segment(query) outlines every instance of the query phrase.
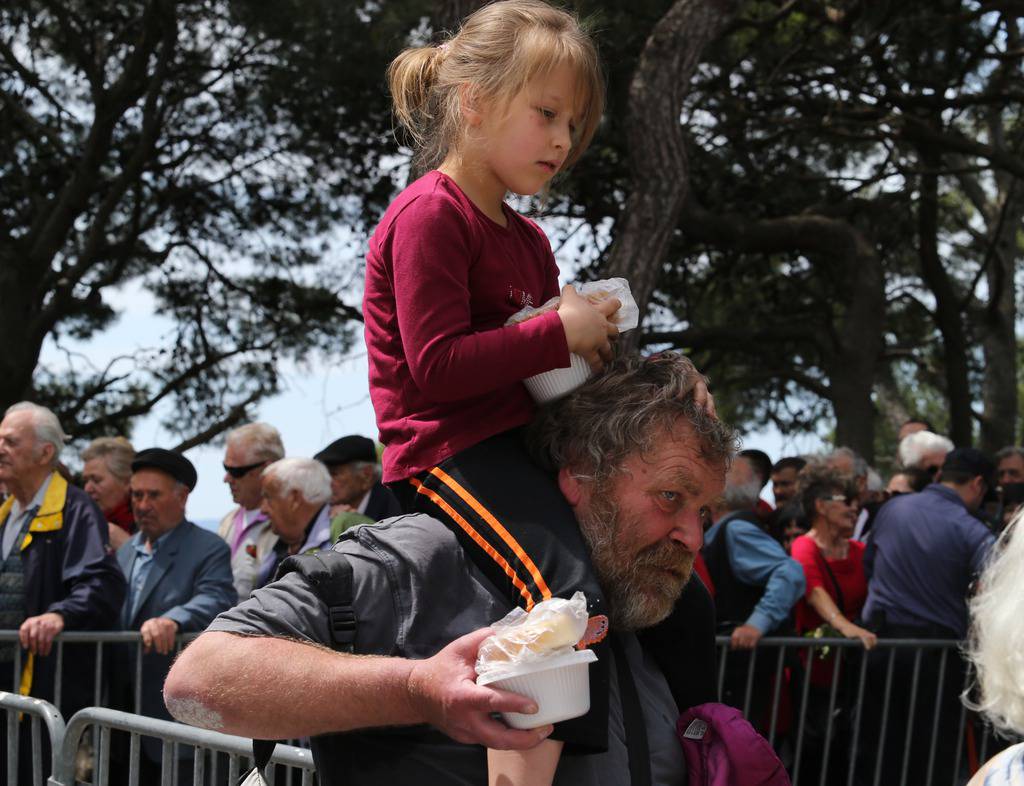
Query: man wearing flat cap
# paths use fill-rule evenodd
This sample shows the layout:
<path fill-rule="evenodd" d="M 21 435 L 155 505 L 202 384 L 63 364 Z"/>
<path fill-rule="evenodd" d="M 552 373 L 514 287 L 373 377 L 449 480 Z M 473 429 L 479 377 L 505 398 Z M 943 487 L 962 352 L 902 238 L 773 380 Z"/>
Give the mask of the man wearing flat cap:
<path fill-rule="evenodd" d="M 198 479 L 193 464 L 181 454 L 160 448 L 138 451 L 131 465 L 130 497 L 138 531 L 118 550 L 118 560 L 128 581 L 128 590 L 121 617 L 122 629 L 141 631 L 143 644 L 142 696 L 128 700 L 135 674 L 134 662 L 117 670 L 123 679 L 120 701 L 131 711 L 137 703 L 144 715 L 170 719 L 162 700 L 162 685 L 173 658 L 176 634 L 203 630 L 218 614 L 232 607 L 237 601 L 227 544 L 213 533 L 200 528 L 185 518 L 186 502 Z M 161 750 L 157 740 L 143 738 L 144 759 L 159 763 Z M 135 647 L 123 655 L 135 658 Z"/>
<path fill-rule="evenodd" d="M 918 493 L 901 495 L 887 502 L 878 512 L 864 560 L 870 572 L 869 592 L 862 616 L 881 637 L 964 640 L 968 629 L 968 597 L 994 543 L 994 535 L 976 515 L 988 491 L 995 487 L 995 465 L 981 452 L 972 448 L 957 448 L 946 454 L 937 481 Z M 873 681 L 875 698 L 884 695 L 890 655 L 894 655 L 893 694 L 889 703 L 883 781 L 899 779 L 903 766 L 904 736 L 908 727 L 929 728 L 938 715 L 938 739 L 955 740 L 960 716 L 959 694 L 964 684 L 964 663 L 957 652 L 948 653 L 943 668 L 940 650 L 899 649 L 894 652 L 881 648 L 869 655 L 869 678 Z M 929 767 L 929 735 L 915 735 L 909 753 L 909 783 L 925 783 Z M 955 744 L 940 746 L 931 768 L 934 773 L 946 773 L 952 770 Z M 917 685 L 916 715 L 909 718 L 911 685 Z M 915 653 L 922 655 L 920 665 L 915 665 Z M 934 701 L 941 683 L 939 706 Z M 872 687 L 864 694 L 871 698 Z"/>
<path fill-rule="evenodd" d="M 332 531 L 336 529 L 334 522 L 339 514 L 350 512 L 363 515 L 372 522 L 399 515 L 403 512 L 393 494 L 380 483 L 381 470 L 375 441 L 362 436 L 350 435 L 337 439 L 313 457 L 327 467 L 331 477 L 332 509 Z M 352 518 L 352 524 L 367 520 Z"/>

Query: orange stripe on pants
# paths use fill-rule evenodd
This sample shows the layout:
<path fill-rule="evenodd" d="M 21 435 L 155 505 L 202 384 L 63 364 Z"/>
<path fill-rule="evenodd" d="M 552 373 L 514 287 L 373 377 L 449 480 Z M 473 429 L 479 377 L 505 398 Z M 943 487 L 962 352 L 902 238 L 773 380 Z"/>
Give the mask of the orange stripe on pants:
<path fill-rule="evenodd" d="M 527 611 L 531 610 L 534 605 L 534 600 L 529 590 L 525 584 L 518 576 L 513 568 L 486 540 L 475 528 L 435 491 L 427 488 L 418 480 L 410 477 L 409 482 L 413 484 L 419 494 L 425 495 L 439 507 L 487 554 L 499 565 L 521 594 L 525 601 Z"/>

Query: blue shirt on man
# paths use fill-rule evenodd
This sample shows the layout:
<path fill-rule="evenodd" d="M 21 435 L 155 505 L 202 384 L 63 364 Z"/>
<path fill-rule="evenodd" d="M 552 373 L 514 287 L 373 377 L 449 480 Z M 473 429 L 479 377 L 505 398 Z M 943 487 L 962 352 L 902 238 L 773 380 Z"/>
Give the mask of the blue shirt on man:
<path fill-rule="evenodd" d="M 968 624 L 967 599 L 971 583 L 980 572 L 995 540 L 990 530 L 972 514 L 954 489 L 941 484 L 931 484 L 919 493 L 898 496 L 886 503 L 878 512 L 865 558 L 865 565 L 870 577 L 867 600 L 863 612 L 864 619 L 871 620 L 883 612 L 887 623 L 895 625 L 944 628 L 962 638 L 966 635 Z"/>
<path fill-rule="evenodd" d="M 754 523 L 739 517 L 730 517 L 729 526 L 725 529 L 729 564 L 736 579 L 749 585 L 764 588 L 764 592 L 745 624 L 754 626 L 764 634 L 773 633 L 788 617 L 791 610 L 806 590 L 805 578 L 802 566 L 788 556 L 780 544 Z M 721 519 L 712 526 L 705 535 L 705 543 L 710 544 L 716 539 L 726 519 Z"/>

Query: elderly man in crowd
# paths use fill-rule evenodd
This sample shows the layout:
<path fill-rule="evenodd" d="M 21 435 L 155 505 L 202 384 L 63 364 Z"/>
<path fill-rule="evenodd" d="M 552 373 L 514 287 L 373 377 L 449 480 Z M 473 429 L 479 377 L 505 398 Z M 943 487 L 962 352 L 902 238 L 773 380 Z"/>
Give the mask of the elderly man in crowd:
<path fill-rule="evenodd" d="M 333 507 L 332 516 L 344 512 L 352 512 L 376 521 L 402 514 L 402 510 L 392 492 L 380 483 L 381 469 L 374 441 L 360 435 L 349 435 L 336 440 L 313 457 L 327 467 L 331 478 L 331 503 Z M 352 519 L 357 524 L 362 520 Z"/>
<path fill-rule="evenodd" d="M 12 665 L 16 645 L 0 646 L 0 688 L 53 701 L 55 682 L 55 658 L 49 657 L 55 636 L 64 630 L 106 630 L 116 627 L 118 613 L 125 594 L 125 580 L 109 550 L 107 524 L 98 508 L 85 492 L 69 484 L 54 470 L 66 438 L 57 418 L 49 409 L 23 401 L 8 408 L 0 425 L 0 480 L 12 495 L 0 507 L 0 629 L 18 629 L 22 648 L 28 650 L 19 684 L 12 683 Z M 65 649 L 62 683 L 62 710 L 69 715 L 89 702 L 92 694 L 94 664 L 92 647 L 70 648 Z M 21 755 L 21 762 L 31 762 L 31 756 Z M 23 742 L 31 736 L 22 733 Z"/>
<path fill-rule="evenodd" d="M 900 466 L 904 468 L 924 471 L 935 480 L 948 452 L 954 449 L 954 445 L 947 437 L 924 430 L 914 432 L 903 438 L 900 442 L 898 448 L 898 458 Z"/>
<path fill-rule="evenodd" d="M 185 519 L 188 496 L 198 482 L 193 463 L 180 454 L 158 447 L 138 452 L 132 462 L 131 498 L 138 531 L 118 552 L 118 559 L 129 585 L 121 616 L 123 629 L 141 632 L 144 651 L 142 666 L 142 695 L 132 700 L 135 648 L 118 653 L 119 661 L 115 676 L 119 701 L 126 710 L 138 704 L 143 715 L 170 719 L 161 696 L 162 681 L 171 665 L 177 634 L 203 630 L 215 616 L 234 605 L 238 601 L 231 574 L 229 548 L 220 538 Z M 143 783 L 154 782 L 161 755 L 159 740 L 143 738 Z"/>
<path fill-rule="evenodd" d="M 273 579 L 278 566 L 285 557 L 330 548 L 332 544 L 330 513 L 331 479 L 323 464 L 316 460 L 304 458 L 288 458 L 273 463 L 264 470 L 261 477 L 261 506 L 278 540 L 260 567 L 257 586 L 263 586 Z"/>
<path fill-rule="evenodd" d="M 722 497 L 713 507 L 714 524 L 707 533 L 703 556 L 715 589 L 715 615 L 719 632 L 730 634 L 732 649 L 752 650 L 764 634 L 784 633 L 792 608 L 806 591 L 803 568 L 788 556 L 780 544 L 759 526 L 755 508 L 762 483 L 749 460 L 740 454 L 733 462 Z M 748 716 L 757 724 L 767 726 L 766 713 L 770 708 L 774 659 L 763 657 L 756 661 L 755 679 Z M 722 700 L 743 710 L 750 659 L 748 653 L 736 653 L 728 656 Z"/>
<path fill-rule="evenodd" d="M 256 422 L 235 429 L 227 435 L 223 465 L 225 472 L 224 480 L 228 485 L 237 507 L 224 516 L 219 525 L 218 534 L 230 546 L 232 574 L 239 600 L 246 599 L 256 584 L 260 567 L 270 554 L 277 541 L 267 516 L 261 509 L 260 475 L 267 465 L 284 457 L 285 453 L 281 437 L 278 430 L 266 423 Z"/>
<path fill-rule="evenodd" d="M 356 652 L 390 657 L 355 657 L 323 648 L 332 643 L 327 605 L 307 579 L 292 572 L 220 619 L 185 652 L 168 679 L 164 694 L 179 719 L 249 736 L 275 738 L 311 735 L 321 783 L 327 785 L 418 781 L 433 774 L 450 784 L 481 784 L 488 779 L 484 748 L 453 742 L 421 724 L 431 724 L 462 743 L 482 743 L 494 749 L 536 746 L 546 765 L 529 773 L 540 782 L 552 774 L 558 784 L 629 783 L 631 769 L 649 770 L 654 783 L 679 782 L 686 770 L 674 728 L 679 710 L 714 698 L 713 637 L 710 602 L 702 583 L 689 577 L 711 501 L 720 495 L 735 437 L 693 401 L 696 370 L 685 360 L 668 353 L 648 359 L 621 359 L 576 392 L 542 412 L 530 440 L 539 459 L 557 473 L 558 487 L 545 504 L 571 506 L 580 527 L 580 558 L 591 564 L 609 605 L 611 669 L 592 664 L 592 711 L 577 721 L 536 730 L 511 730 L 491 716 L 496 711 L 532 712 L 530 700 L 475 685 L 473 663 L 486 626 L 510 611 L 509 599 L 485 578 L 449 528 L 423 513 L 348 532 L 334 548 L 351 566 Z M 521 753 L 491 754 L 514 766 Z M 671 636 L 657 635 L 664 620 L 674 624 Z"/>
<path fill-rule="evenodd" d="M 883 637 L 963 640 L 968 630 L 967 596 L 993 545 L 995 537 L 975 515 L 994 479 L 994 465 L 980 451 L 962 447 L 946 454 L 938 483 L 929 484 L 922 492 L 894 497 L 879 511 L 872 538 L 864 557 L 871 579 L 863 615 L 870 627 Z M 959 694 L 963 687 L 964 664 L 956 653 L 948 657 L 943 671 L 938 650 L 925 651 L 919 664 L 915 662 L 915 649 L 898 649 L 895 654 L 892 698 L 888 710 L 883 782 L 895 782 L 901 775 L 904 733 L 908 727 L 930 728 L 933 720 L 938 723 L 938 740 L 955 740 L 960 711 Z M 915 735 L 911 745 L 909 767 L 910 783 L 927 783 L 929 735 Z M 868 693 L 869 699 L 881 697 L 889 666 L 889 652 L 869 656 L 869 675 L 876 689 Z M 933 772 L 950 773 L 953 767 L 953 745 L 940 746 Z M 917 685 L 916 717 L 910 718 L 908 713 L 910 685 Z M 934 701 L 940 679 L 943 687 L 938 707 Z M 876 706 L 874 718 L 879 718 L 884 709 Z"/>

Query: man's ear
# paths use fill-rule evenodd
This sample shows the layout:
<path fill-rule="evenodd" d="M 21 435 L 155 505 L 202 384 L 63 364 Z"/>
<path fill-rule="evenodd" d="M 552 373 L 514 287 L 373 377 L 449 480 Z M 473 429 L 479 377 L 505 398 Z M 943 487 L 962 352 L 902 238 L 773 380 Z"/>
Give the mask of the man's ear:
<path fill-rule="evenodd" d="M 572 508 L 577 507 L 582 501 L 584 494 L 584 489 L 582 484 L 573 471 L 569 468 L 561 468 L 558 473 L 558 484 L 561 492 Z"/>

